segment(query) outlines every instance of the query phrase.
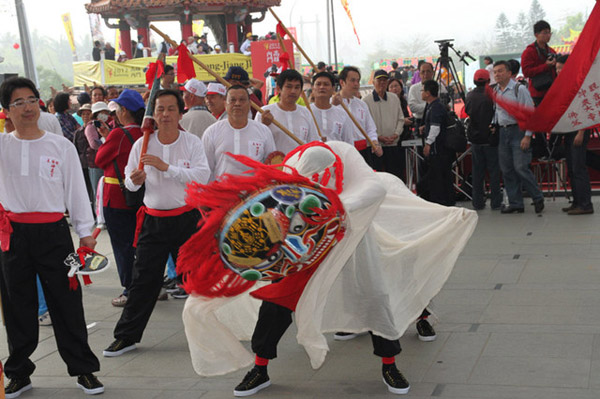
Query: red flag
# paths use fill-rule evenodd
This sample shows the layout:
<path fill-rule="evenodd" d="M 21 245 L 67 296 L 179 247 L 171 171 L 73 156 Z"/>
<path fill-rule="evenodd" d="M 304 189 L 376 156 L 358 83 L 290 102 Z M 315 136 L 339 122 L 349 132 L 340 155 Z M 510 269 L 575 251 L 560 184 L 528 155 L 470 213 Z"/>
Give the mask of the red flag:
<path fill-rule="evenodd" d="M 600 39 L 600 2 L 596 2 L 593 10 L 573 50 L 561 72 L 548 91 L 540 105 L 534 111 L 515 104 L 500 105 L 517 120 L 522 129 L 541 132 L 568 132 L 595 127 L 600 123 Z"/>
<path fill-rule="evenodd" d="M 180 85 L 184 83 L 189 79 L 196 77 L 196 74 L 189 50 L 185 44 L 181 43 L 178 47 L 177 73 L 177 81 Z"/>
<path fill-rule="evenodd" d="M 276 27 L 276 33 L 278 34 L 284 39 L 287 33 L 286 32 L 281 23 L 279 22 Z"/>
<path fill-rule="evenodd" d="M 149 89 L 151 89 L 153 85 L 155 79 L 159 78 L 163 75 L 164 71 L 164 65 L 162 61 L 158 60 L 154 63 L 150 63 L 148 68 L 146 72 L 146 85 L 147 83 Z"/>

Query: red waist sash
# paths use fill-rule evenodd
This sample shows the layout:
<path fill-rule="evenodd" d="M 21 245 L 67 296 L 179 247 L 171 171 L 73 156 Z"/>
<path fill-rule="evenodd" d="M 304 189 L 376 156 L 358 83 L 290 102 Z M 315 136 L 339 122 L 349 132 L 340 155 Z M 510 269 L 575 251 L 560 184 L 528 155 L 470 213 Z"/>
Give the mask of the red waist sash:
<path fill-rule="evenodd" d="M 137 242 L 141 231 L 144 219 L 146 214 L 156 217 L 169 217 L 178 216 L 190 211 L 194 209 L 194 208 L 186 204 L 185 206 L 178 208 L 167 210 L 161 210 L 150 208 L 145 207 L 147 206 L 141 206 L 137 212 L 136 217 L 136 227 L 133 245 L 135 247 L 137 246 Z"/>
<path fill-rule="evenodd" d="M 361 151 L 367 148 L 367 143 L 366 139 L 364 140 L 360 140 L 354 141 L 354 145 L 357 150 L 360 151 Z"/>
<path fill-rule="evenodd" d="M 5 210 L 0 203 L 0 249 L 5 252 L 9 250 L 10 246 L 10 237 L 13 231 L 11 224 L 10 222 L 32 224 L 53 223 L 61 220 L 64 216 L 64 214 L 59 212 L 38 212 L 16 213 Z"/>

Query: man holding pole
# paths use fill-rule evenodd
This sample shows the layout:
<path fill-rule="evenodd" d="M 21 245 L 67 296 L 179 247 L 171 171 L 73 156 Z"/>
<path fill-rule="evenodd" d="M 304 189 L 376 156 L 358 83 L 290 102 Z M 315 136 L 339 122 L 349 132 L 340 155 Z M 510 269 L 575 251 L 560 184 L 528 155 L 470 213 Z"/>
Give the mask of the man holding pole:
<path fill-rule="evenodd" d="M 369 138 L 374 145 L 374 147 L 369 148 L 367 141 L 358 128 L 354 129 L 354 145 L 369 165 L 373 167 L 373 159 L 371 154 L 374 153 L 377 157 L 381 157 L 383 153 L 382 149 L 378 142 L 377 131 L 375 123 L 369 111 L 367 104 L 356 96 L 359 94 L 361 74 L 357 67 L 347 66 L 340 73 L 339 77 L 341 88 L 339 95 L 334 96 L 332 102 L 335 105 L 339 105 L 343 101 L 346 103 L 351 113 L 366 133 Z"/>
<path fill-rule="evenodd" d="M 344 141 L 352 145 L 353 143 L 354 132 L 352 122 L 346 113 L 338 106 L 331 105 L 331 98 L 334 92 L 335 79 L 332 74 L 325 72 L 319 72 L 312 77 L 313 94 L 315 101 L 313 111 L 318 124 L 324 137 L 328 140 Z"/>
<path fill-rule="evenodd" d="M 142 153 L 143 140 L 138 140 L 132 148 L 125 171 L 126 177 L 125 184 L 128 190 L 136 191 L 145 185 L 144 204 L 138 213 L 138 222 L 134 244 L 137 244 L 136 259 L 133 268 L 133 278 L 127 302 L 114 331 L 115 340 L 103 353 L 105 357 L 116 357 L 136 348 L 136 343 L 141 341 L 142 335 L 151 315 L 162 285 L 165 266 L 170 253 L 176 261 L 179 248 L 195 231 L 200 216 L 199 211 L 185 204 L 185 189 L 188 182 L 207 183 L 210 173 L 202 143 L 198 137 L 190 133 L 177 129 L 184 110 L 184 103 L 177 91 L 171 90 L 159 90 L 152 102 L 153 113 L 158 129 L 149 139 L 147 153 Z M 140 161 L 144 164 L 143 169 L 137 169 Z"/>
<path fill-rule="evenodd" d="M 226 153 L 241 154 L 263 163 L 269 154 L 275 151 L 275 144 L 271 132 L 268 127 L 259 122 L 247 118 L 250 107 L 250 99 L 248 93 L 242 85 L 233 85 L 227 91 L 226 104 L 227 118 L 212 125 L 206 130 L 202 139 L 211 173 L 210 181 L 214 180 L 224 173 L 240 174 L 251 168 L 229 157 Z"/>
<path fill-rule="evenodd" d="M 280 121 L 286 128 L 294 133 L 298 138 L 306 143 L 319 140 L 315 124 L 310 113 L 305 107 L 299 106 L 296 103 L 302 92 L 303 79 L 299 72 L 289 69 L 282 72 L 277 79 L 277 83 L 280 93 L 280 102 L 263 107 L 265 113 L 256 115 L 256 120 L 265 124 L 270 128 L 274 138 L 277 150 L 286 154 L 298 146 L 298 143 L 293 140 L 285 134 L 277 127 L 272 124 L 273 117 Z"/>

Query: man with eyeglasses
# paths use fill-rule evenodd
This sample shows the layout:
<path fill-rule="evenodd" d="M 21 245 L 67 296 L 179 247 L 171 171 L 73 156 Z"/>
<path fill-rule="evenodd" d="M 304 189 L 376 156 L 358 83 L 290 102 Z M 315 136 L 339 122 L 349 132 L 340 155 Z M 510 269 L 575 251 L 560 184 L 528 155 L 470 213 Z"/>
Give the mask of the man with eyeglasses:
<path fill-rule="evenodd" d="M 46 297 L 59 352 L 67 365 L 69 375 L 78 376 L 77 385 L 87 394 L 101 394 L 105 388 L 92 373 L 100 370 L 99 361 L 89 347 L 80 285 L 71 289 L 64 260 L 74 249 L 69 226 L 63 214 L 68 210 L 73 227 L 80 240 L 79 245 L 94 249 L 96 241 L 91 235 L 94 221 L 78 156 L 74 146 L 65 138 L 39 129 L 37 125 L 40 113 L 38 92 L 33 82 L 24 78 L 13 78 L 3 82 L 0 88 L 0 103 L 16 128 L 11 134 L 0 134 L 0 287 L 9 348 L 9 357 L 5 364 L 5 372 L 10 381 L 5 390 L 6 398 L 15 398 L 32 387 L 30 377 L 36 366 L 29 358 L 37 347 L 39 335 L 36 278 L 38 274 Z"/>
<path fill-rule="evenodd" d="M 539 105 L 550 87 L 552 82 L 556 77 L 556 52 L 548 44 L 552 36 L 551 28 L 548 22 L 541 20 L 534 24 L 534 33 L 536 40 L 527 47 L 522 54 L 521 59 L 521 64 L 524 76 L 529 79 L 529 90 L 535 106 Z M 542 75 L 547 75 L 546 84 L 537 83 Z"/>
<path fill-rule="evenodd" d="M 227 90 L 226 101 L 226 119 L 219 121 L 207 128 L 202 138 L 207 159 L 211 172 L 210 182 L 226 173 L 231 174 L 241 174 L 251 168 L 233 159 L 228 153 L 245 155 L 259 162 L 264 163 L 269 154 L 276 150 L 274 139 L 270 129 L 262 123 L 247 118 L 250 107 L 250 98 L 246 88 L 240 85 L 233 85 Z"/>

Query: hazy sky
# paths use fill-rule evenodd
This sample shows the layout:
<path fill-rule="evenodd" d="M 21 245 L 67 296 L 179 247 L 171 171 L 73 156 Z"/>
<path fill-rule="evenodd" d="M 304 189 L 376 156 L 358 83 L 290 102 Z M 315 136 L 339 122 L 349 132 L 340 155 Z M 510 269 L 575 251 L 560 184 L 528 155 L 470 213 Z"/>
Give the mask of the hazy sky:
<path fill-rule="evenodd" d="M 427 1 L 385 0 L 349 0 L 351 11 L 361 43 L 359 47 L 348 19 L 339 0 L 334 0 L 335 20 L 338 44 L 338 61 L 362 65 L 367 53 L 371 53 L 381 46 L 394 52 L 401 42 L 419 36 L 426 36 L 432 40 L 452 38 L 456 40 L 456 46 L 465 52 L 474 41 L 492 37 L 496 18 L 503 11 L 513 22 L 520 11 L 528 12 L 531 0 L 511 0 L 495 1 L 473 0 L 431 0 Z M 282 0 L 282 5 L 275 10 L 287 26 L 296 26 L 300 42 L 314 61 L 327 59 L 326 12 L 327 0 Z M 88 16 L 84 7 L 86 0 L 24 0 L 30 31 L 37 30 L 45 35 L 66 37 L 60 15 L 70 11 L 75 37 L 81 37 L 90 32 Z M 596 0 L 540 0 L 551 25 L 556 29 L 563 23 L 565 16 L 581 12 L 590 13 Z M 14 8 L 14 0 L 0 0 L 0 25 L 3 29 L 18 33 Z M 254 32 L 261 35 L 275 29 L 275 20 L 268 14 L 264 21 L 254 26 Z M 174 38 L 178 38 L 180 34 L 178 23 L 172 22 L 158 25 Z M 114 42 L 114 31 L 107 28 L 104 35 L 107 40 Z"/>

